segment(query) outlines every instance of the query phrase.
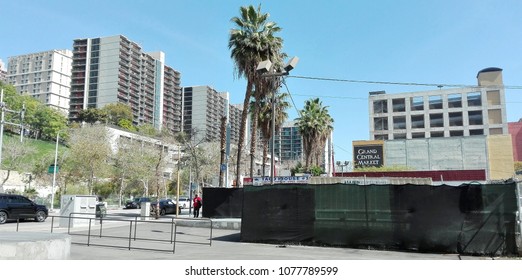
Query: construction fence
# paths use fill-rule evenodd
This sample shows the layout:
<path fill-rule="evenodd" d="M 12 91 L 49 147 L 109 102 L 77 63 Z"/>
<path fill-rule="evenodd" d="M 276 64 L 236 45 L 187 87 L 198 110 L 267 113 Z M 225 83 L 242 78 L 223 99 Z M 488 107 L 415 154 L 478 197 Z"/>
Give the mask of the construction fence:
<path fill-rule="evenodd" d="M 203 195 L 205 200 L 204 217 L 241 217 L 241 241 L 249 242 L 306 243 L 310 244 L 393 250 L 481 255 L 518 255 L 520 246 L 520 189 L 515 182 L 495 184 L 468 184 L 459 186 L 403 185 L 354 185 L 346 184 L 250 186 L 240 189 L 203 189 Z M 219 201 L 213 197 L 219 197 Z"/>

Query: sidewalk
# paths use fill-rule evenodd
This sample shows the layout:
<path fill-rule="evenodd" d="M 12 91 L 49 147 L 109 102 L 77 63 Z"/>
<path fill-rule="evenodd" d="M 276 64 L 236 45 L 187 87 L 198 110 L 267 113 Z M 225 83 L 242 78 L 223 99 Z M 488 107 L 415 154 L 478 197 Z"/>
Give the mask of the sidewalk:
<path fill-rule="evenodd" d="M 187 212 L 179 215 L 173 232 L 171 220 L 176 215 L 165 215 L 158 220 L 154 219 L 136 224 L 135 220 L 140 210 L 129 210 L 117 209 L 108 211 L 109 216 L 102 224 L 93 222 L 91 226 L 91 231 L 89 236 L 89 226 L 79 226 L 71 229 L 71 238 L 70 259 L 75 260 L 457 260 L 461 259 L 472 260 L 487 260 L 492 258 L 480 256 L 461 256 L 454 254 L 429 254 L 410 252 L 384 251 L 332 247 L 304 246 L 297 244 L 273 244 L 240 242 L 240 219 L 212 219 L 213 227 L 211 232 L 208 225 L 209 220 L 204 218 L 198 219 L 190 219 Z M 53 218 L 49 217 L 45 222 L 41 223 L 26 221 L 19 224 L 19 232 L 39 232 L 49 234 Z M 18 226 L 16 222 L 9 222 L 0 226 L 0 232 L 16 232 Z M 53 233 L 67 233 L 67 228 L 57 227 L 55 216 Z M 110 220 L 110 215 L 118 215 L 124 218 L 117 221 Z M 232 228 L 221 227 L 222 223 L 228 226 L 233 224 Z M 100 228 L 103 228 L 103 236 L 100 238 Z M 140 240 L 130 239 L 136 235 Z M 148 248 L 147 250 L 135 248 Z M 170 242 L 174 238 L 175 242 Z"/>
<path fill-rule="evenodd" d="M 72 244 L 71 253 L 71 259 L 80 260 L 101 260 L 105 259 L 118 260 L 247 260 L 459 260 L 458 254 L 430 254 L 406 252 L 369 250 L 344 248 L 289 245 L 240 242 L 240 219 L 213 219 L 212 240 L 209 240 L 209 228 L 199 227 L 198 224 L 203 225 L 205 219 L 190 219 L 184 224 L 177 220 L 177 236 L 178 240 L 175 245 L 175 253 L 133 249 L 128 249 L 81 245 Z M 150 237 L 168 237 L 168 229 L 156 227 L 152 227 L 148 230 L 139 234 L 146 234 Z M 111 229 L 112 234 L 117 234 L 124 237 L 129 229 L 125 225 Z M 107 214 L 130 215 L 137 215 L 137 210 L 112 210 Z M 461 256 L 460 259 L 470 259 L 475 260 L 492 259 L 488 257 Z M 162 249 L 171 250 L 173 245 L 165 241 L 162 245 Z M 189 219 L 188 211 L 177 217 L 181 219 Z M 166 215 L 161 219 L 175 218 L 175 215 Z"/>

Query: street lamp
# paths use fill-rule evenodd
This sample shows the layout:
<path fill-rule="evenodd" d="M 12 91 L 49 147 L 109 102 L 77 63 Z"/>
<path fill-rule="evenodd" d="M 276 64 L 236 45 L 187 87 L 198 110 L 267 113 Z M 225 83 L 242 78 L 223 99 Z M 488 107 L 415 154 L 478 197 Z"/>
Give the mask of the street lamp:
<path fill-rule="evenodd" d="M 51 193 L 51 200 L 50 211 L 53 212 L 54 210 L 54 190 L 56 185 L 56 181 L 57 165 L 58 151 L 59 137 L 60 131 L 57 132 L 56 141 L 55 155 L 54 162 L 53 173 L 53 177 Z"/>
<path fill-rule="evenodd" d="M 276 72 L 270 73 L 272 69 L 272 62 L 269 60 L 261 61 L 256 69 L 257 73 L 261 74 L 261 77 L 283 77 L 289 74 L 290 71 L 295 68 L 299 60 L 299 57 L 294 57 L 283 67 L 284 71 L 280 72 Z M 272 111 L 271 118 L 271 133 L 272 131 L 271 140 L 271 173 L 270 171 L 271 179 L 271 185 L 275 184 L 274 183 L 275 165 L 275 107 L 276 99 L 275 92 L 272 92 L 272 102 L 271 106 Z"/>
<path fill-rule="evenodd" d="M 336 164 L 341 167 L 341 177 L 344 177 L 344 168 L 345 166 L 349 166 L 350 164 L 350 162 L 348 161 L 340 162 L 342 161 L 337 161 Z"/>

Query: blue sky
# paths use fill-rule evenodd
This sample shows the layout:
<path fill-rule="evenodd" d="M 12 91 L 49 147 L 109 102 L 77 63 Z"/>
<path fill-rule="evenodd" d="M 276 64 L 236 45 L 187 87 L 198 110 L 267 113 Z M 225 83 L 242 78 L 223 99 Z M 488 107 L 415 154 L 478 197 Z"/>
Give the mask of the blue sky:
<path fill-rule="evenodd" d="M 284 51 L 290 56 L 297 56 L 301 59 L 291 75 L 336 79 L 415 83 L 476 85 L 476 72 L 487 67 L 499 67 L 503 69 L 504 84 L 508 86 L 522 86 L 522 1 L 515 0 L 499 1 L 446 0 L 430 1 L 280 1 L 241 1 L 237 0 L 215 1 L 210 0 L 190 1 L 93 0 L 89 1 L 35 0 L 0 0 L 0 58 L 6 63 L 10 56 L 55 49 L 72 49 L 73 39 L 109 36 L 121 34 L 141 45 L 145 51 L 163 51 L 166 55 L 166 64 L 182 73 L 182 86 L 209 85 L 217 90 L 230 92 L 233 103 L 243 103 L 246 81 L 235 77 L 228 47 L 228 31 L 235 26 L 229 20 L 239 14 L 239 6 L 262 4 L 262 11 L 270 13 L 270 19 L 284 29 L 279 34 L 284 40 Z M 437 89 L 432 87 L 407 86 L 310 80 L 288 77 L 287 84 L 297 108 L 291 108 L 288 113 L 292 119 L 297 117 L 297 110 L 302 108 L 305 100 L 318 96 L 334 118 L 334 144 L 336 160 L 352 160 L 351 145 L 353 140 L 369 140 L 368 92 L 380 90 L 392 93 Z M 506 89 L 507 112 L 508 122 L 521 119 L 522 89 Z"/>

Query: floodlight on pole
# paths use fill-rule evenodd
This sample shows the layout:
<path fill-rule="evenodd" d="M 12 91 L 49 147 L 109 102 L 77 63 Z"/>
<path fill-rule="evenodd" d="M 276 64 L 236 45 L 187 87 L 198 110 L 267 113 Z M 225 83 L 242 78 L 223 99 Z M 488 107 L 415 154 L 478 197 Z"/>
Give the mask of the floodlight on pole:
<path fill-rule="evenodd" d="M 299 60 L 299 57 L 293 57 L 284 67 L 284 71 L 271 73 L 271 69 L 272 63 L 270 60 L 261 61 L 256 68 L 256 72 L 262 76 L 260 77 L 282 77 L 288 75 L 291 70 L 295 68 Z M 272 102 L 271 106 L 272 110 L 271 129 L 272 133 L 271 140 L 271 170 L 270 175 L 271 179 L 270 181 L 272 186 L 274 184 L 275 170 L 275 115 L 276 101 L 277 103 L 275 92 L 272 92 Z"/>

